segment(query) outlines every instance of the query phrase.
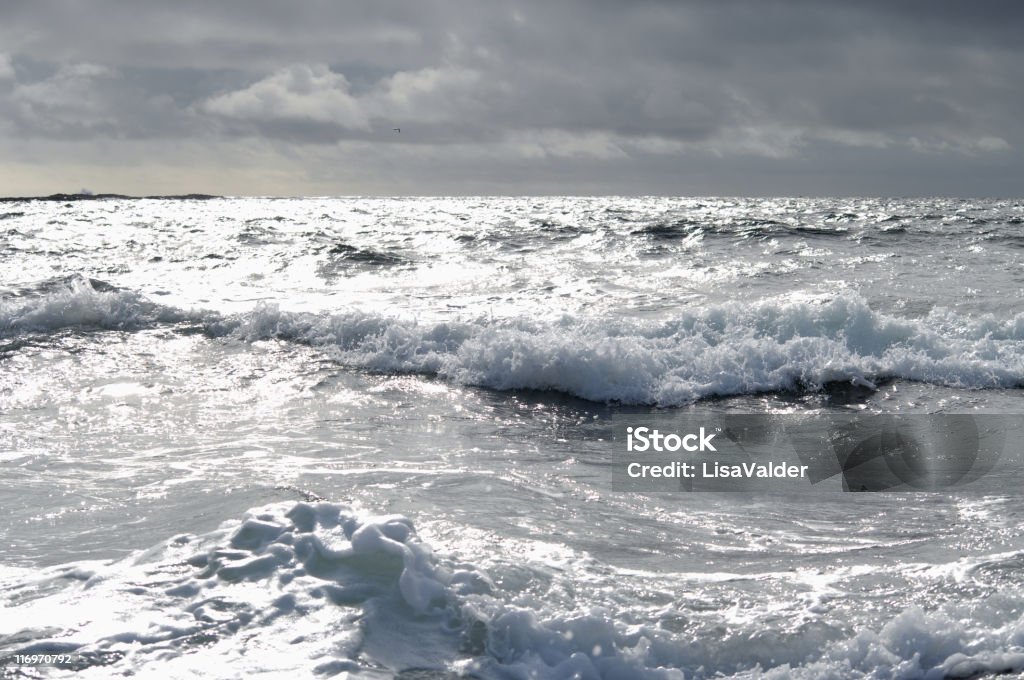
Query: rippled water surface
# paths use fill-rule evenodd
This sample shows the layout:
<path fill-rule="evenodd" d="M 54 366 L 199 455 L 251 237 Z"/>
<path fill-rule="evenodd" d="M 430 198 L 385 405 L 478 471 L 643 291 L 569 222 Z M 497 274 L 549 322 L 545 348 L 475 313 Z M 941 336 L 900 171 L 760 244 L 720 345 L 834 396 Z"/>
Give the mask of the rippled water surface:
<path fill-rule="evenodd" d="M 610 430 L 650 413 L 1024 413 L 1023 203 L 1012 201 L 821 199 L 514 198 L 348 199 L 25 202 L 0 204 L 0 584 L 0 653 L 74 652 L 77 666 L 24 671 L 67 677 L 250 677 L 259 670 L 280 677 L 676 678 L 768 675 L 774 677 L 961 677 L 1024 670 L 1024 542 L 1019 491 L 1004 479 L 972 494 L 634 494 L 612 489 Z"/>

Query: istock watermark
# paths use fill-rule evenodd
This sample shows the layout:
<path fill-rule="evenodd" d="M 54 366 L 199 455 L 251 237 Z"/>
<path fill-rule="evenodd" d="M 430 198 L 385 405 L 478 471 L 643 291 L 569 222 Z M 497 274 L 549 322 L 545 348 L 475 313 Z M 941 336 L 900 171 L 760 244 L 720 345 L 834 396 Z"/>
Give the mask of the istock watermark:
<path fill-rule="evenodd" d="M 635 491 L 794 491 L 817 489 L 845 492 L 914 491 L 999 492 L 1004 485 L 1017 486 L 1024 481 L 1024 416 L 954 414 L 892 415 L 800 414 L 710 415 L 649 414 L 641 421 L 623 425 L 614 432 L 613 489 Z"/>
<path fill-rule="evenodd" d="M 689 452 L 704 451 L 717 451 L 711 441 L 716 435 L 706 433 L 704 427 L 699 428 L 699 433 L 693 433 L 682 435 L 674 433 L 663 435 L 659 430 L 641 426 L 635 428 L 630 426 L 626 428 L 627 438 L 627 450 L 641 452 L 652 450 L 658 452 L 668 451 L 675 452 L 681 449 Z"/>

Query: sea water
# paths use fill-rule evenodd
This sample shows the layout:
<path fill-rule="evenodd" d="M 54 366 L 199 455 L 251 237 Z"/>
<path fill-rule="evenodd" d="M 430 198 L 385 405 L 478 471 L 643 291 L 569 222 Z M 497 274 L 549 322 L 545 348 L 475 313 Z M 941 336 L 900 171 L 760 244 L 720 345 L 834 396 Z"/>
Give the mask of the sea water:
<path fill-rule="evenodd" d="M 0 657 L 67 654 L 65 665 L 6 665 L 11 677 L 265 677 L 454 678 L 961 677 L 1024 670 L 1024 508 L 1013 480 L 985 478 L 973 493 L 637 493 L 613 487 L 611 430 L 669 414 L 1024 414 L 1024 202 L 1010 200 L 497 197 L 39 201 L 0 203 Z"/>

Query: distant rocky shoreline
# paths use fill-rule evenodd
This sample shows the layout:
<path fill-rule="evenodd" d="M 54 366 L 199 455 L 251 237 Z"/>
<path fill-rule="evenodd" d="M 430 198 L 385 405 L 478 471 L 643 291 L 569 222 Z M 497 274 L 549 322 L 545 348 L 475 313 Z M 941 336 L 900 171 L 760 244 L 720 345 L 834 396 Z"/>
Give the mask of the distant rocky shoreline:
<path fill-rule="evenodd" d="M 220 198 L 222 196 L 201 194 L 163 195 L 141 196 L 134 196 L 106 193 L 93 194 L 87 193 L 67 194 L 59 193 L 46 196 L 12 197 L 0 197 L 0 202 L 5 203 L 36 201 L 48 201 L 59 202 L 91 200 L 122 199 L 136 200 L 141 199 L 187 200 L 206 200 Z"/>

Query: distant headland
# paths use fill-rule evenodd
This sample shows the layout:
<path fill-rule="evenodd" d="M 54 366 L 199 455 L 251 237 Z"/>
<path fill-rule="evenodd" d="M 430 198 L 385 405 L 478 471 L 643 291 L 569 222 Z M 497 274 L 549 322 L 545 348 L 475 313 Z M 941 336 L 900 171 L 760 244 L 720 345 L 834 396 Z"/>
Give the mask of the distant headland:
<path fill-rule="evenodd" d="M 46 196 L 12 197 L 0 197 L 0 202 L 5 203 L 31 201 L 45 201 L 62 202 L 92 200 L 125 199 L 131 200 L 148 199 L 177 200 L 206 200 L 220 198 L 222 196 L 201 194 L 161 195 L 135 196 L 107 193 L 78 193 L 74 194 L 59 193 Z"/>

